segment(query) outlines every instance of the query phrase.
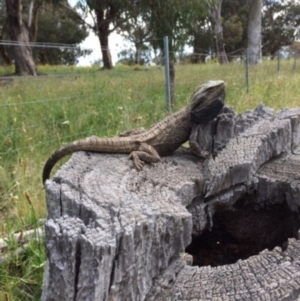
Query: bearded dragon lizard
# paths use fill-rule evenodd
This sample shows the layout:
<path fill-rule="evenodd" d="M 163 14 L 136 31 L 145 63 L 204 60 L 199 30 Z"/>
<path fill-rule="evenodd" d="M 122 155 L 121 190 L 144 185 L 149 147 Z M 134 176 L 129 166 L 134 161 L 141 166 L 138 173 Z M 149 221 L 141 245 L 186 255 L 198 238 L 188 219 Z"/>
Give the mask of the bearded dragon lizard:
<path fill-rule="evenodd" d="M 160 160 L 160 156 L 163 156 L 171 154 L 184 143 L 189 140 L 192 128 L 194 123 L 201 124 L 207 124 L 217 116 L 224 105 L 225 91 L 224 81 L 209 81 L 197 87 L 191 96 L 190 103 L 179 111 L 167 117 L 153 125 L 150 129 L 143 131 L 133 131 L 128 136 L 107 138 L 99 138 L 94 136 L 72 142 L 55 151 L 49 158 L 44 166 L 42 178 L 43 183 L 47 180 L 54 165 L 63 157 L 77 151 L 88 151 L 104 153 L 120 153 L 129 154 L 135 166 L 138 171 L 142 170 L 144 162 L 151 163 L 156 163 Z M 190 141 L 192 150 L 198 147 L 196 141 Z M 201 156 L 201 148 L 194 152 Z"/>

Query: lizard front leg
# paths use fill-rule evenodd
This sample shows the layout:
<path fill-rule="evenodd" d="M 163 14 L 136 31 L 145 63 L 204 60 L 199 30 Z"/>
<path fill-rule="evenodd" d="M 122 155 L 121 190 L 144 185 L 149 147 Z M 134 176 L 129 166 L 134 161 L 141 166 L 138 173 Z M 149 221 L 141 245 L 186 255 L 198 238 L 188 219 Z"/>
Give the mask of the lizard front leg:
<path fill-rule="evenodd" d="M 209 157 L 211 153 L 212 147 L 212 136 L 207 133 L 207 129 L 205 132 L 205 126 L 200 124 L 192 126 L 192 130 L 189 139 L 189 141 L 190 147 L 193 153 L 199 157 L 205 159 Z"/>
<path fill-rule="evenodd" d="M 129 158 L 132 159 L 135 166 L 138 171 L 141 171 L 145 162 L 150 163 L 156 163 L 160 161 L 160 157 L 156 150 L 150 145 L 146 143 L 141 143 L 137 150 L 131 152 Z"/>

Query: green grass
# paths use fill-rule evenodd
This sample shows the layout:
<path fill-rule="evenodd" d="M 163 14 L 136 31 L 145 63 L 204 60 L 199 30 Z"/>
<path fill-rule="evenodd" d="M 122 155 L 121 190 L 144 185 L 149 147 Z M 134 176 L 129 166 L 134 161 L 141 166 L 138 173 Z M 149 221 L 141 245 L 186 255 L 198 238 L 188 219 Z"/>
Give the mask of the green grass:
<path fill-rule="evenodd" d="M 37 69 L 42 76 L 37 78 L 23 77 L 15 77 L 11 83 L 0 82 L 0 212 L 1 236 L 30 227 L 35 227 L 39 218 L 45 216 L 45 207 L 44 192 L 42 188 L 41 174 L 44 162 L 52 152 L 63 144 L 76 139 L 92 135 L 111 136 L 132 128 L 147 127 L 167 115 L 164 90 L 164 68 L 139 68 L 139 72 L 132 68 L 120 67 L 110 71 L 100 71 L 94 68 L 61 67 L 42 66 Z M 293 69 L 293 61 L 282 62 L 280 72 L 277 71 L 277 62 L 266 61 L 262 65 L 251 67 L 249 71 L 249 95 L 246 91 L 245 80 L 245 69 L 243 64 L 233 64 L 222 66 L 216 64 L 200 65 L 176 65 L 176 101 L 173 105 L 173 112 L 186 104 L 194 88 L 205 81 L 212 79 L 224 79 L 227 87 L 226 103 L 239 112 L 251 109 L 261 102 L 275 109 L 286 107 L 295 107 L 300 105 L 299 96 L 300 68 Z M 41 288 L 43 266 L 45 259 L 41 241 L 33 241 L 26 247 L 25 252 L 21 257 L 11 257 L 4 266 L 0 266 L 0 300 L 38 300 Z M 12 69 L 0 67 L 0 75 L 12 73 Z M 9 252 L 11 255 L 17 246 L 10 244 Z"/>
<path fill-rule="evenodd" d="M 0 300 L 22 300 L 27 301 L 36 300 L 40 300 L 42 279 L 46 259 L 44 249 L 44 241 L 36 235 L 36 239 L 29 241 L 29 243 L 20 246 L 12 237 L 13 232 L 17 230 L 25 230 L 29 227 L 35 229 L 39 226 L 37 217 L 34 209 L 31 204 L 29 209 L 30 209 L 26 218 L 20 220 L 17 224 L 12 221 L 7 221 L 6 227 L 8 233 L 5 240 L 7 244 L 6 254 L 8 255 L 7 259 L 4 263 L 0 263 Z M 19 249 L 23 250 L 21 254 L 15 252 Z"/>

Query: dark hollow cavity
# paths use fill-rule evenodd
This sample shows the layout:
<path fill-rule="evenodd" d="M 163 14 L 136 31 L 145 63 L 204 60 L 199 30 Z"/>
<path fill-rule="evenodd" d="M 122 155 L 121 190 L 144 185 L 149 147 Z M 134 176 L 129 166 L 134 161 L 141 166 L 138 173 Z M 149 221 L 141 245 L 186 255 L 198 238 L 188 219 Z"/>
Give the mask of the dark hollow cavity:
<path fill-rule="evenodd" d="M 287 240 L 292 237 L 297 238 L 297 233 L 300 226 L 299 214 L 290 210 L 286 203 L 270 205 L 265 205 L 264 208 L 258 209 L 252 204 L 246 203 L 240 199 L 233 207 L 217 205 L 215 211 L 213 218 L 213 226 L 211 231 L 206 230 L 199 236 L 193 236 L 191 244 L 186 248 L 186 252 L 194 256 L 194 265 L 201 266 L 216 266 L 236 263 L 240 259 L 244 260 L 251 256 L 256 255 L 263 250 L 267 249 L 271 250 L 277 246 L 285 250 L 287 246 Z"/>

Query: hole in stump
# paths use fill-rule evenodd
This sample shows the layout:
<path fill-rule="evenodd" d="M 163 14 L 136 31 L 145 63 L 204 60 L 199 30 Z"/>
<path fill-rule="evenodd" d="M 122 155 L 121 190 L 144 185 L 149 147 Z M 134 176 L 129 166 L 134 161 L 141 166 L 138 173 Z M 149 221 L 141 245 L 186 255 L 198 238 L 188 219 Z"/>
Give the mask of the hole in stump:
<path fill-rule="evenodd" d="M 247 203 L 241 199 L 233 207 L 216 206 L 213 218 L 213 227 L 211 231 L 206 230 L 199 236 L 193 237 L 192 242 L 185 251 L 193 256 L 194 260 L 194 265 L 201 266 L 216 266 L 235 263 L 240 259 L 246 259 L 251 256 L 256 255 L 266 248 L 270 250 L 279 245 L 284 251 L 287 246 L 287 240 L 292 237 L 297 238 L 297 233 L 300 226 L 299 214 L 290 210 L 286 203 L 280 204 L 269 205 L 259 210 L 254 207 L 255 205 Z"/>

